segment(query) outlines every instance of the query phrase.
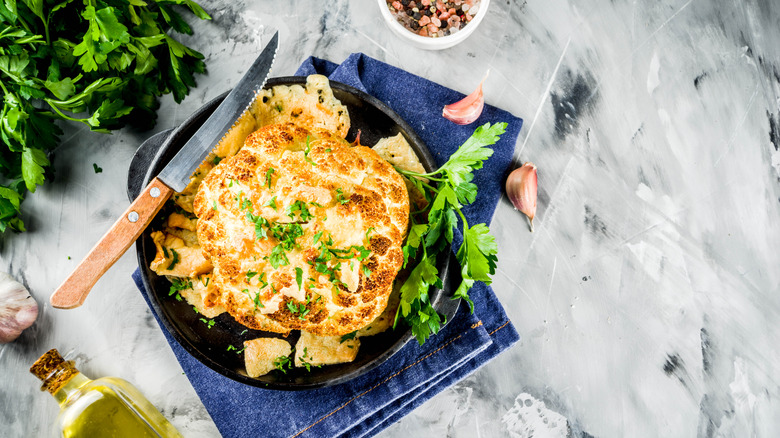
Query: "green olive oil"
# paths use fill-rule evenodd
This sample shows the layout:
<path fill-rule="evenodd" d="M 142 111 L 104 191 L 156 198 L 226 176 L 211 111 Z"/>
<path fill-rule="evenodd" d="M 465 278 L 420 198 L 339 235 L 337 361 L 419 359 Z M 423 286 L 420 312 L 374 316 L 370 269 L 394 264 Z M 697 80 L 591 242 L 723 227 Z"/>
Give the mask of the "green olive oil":
<path fill-rule="evenodd" d="M 155 438 L 182 437 L 179 433 L 145 397 L 133 386 L 128 382 L 119 378 L 107 377 L 92 380 L 86 377 L 75 368 L 72 361 L 65 361 L 59 354 L 56 349 L 52 349 L 35 362 L 30 371 L 43 381 L 42 389 L 50 392 L 60 405 L 60 413 L 57 419 L 54 436 L 68 438 L 86 437 L 90 438 L 111 437 Z"/>

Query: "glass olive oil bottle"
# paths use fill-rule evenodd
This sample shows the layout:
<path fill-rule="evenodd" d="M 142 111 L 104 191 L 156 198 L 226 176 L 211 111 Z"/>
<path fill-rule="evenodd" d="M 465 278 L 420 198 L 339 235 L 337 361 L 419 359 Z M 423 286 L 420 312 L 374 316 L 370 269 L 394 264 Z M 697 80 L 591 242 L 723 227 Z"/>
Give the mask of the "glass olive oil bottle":
<path fill-rule="evenodd" d="M 72 361 L 65 361 L 56 349 L 52 349 L 39 358 L 29 370 L 44 382 L 41 389 L 51 393 L 60 405 L 60 410 L 54 430 L 54 436 L 68 438 L 85 437 L 89 438 L 108 437 L 131 437 L 135 438 L 148 437 L 152 438 L 181 437 L 178 432 L 162 415 L 137 389 L 128 382 L 119 378 L 107 377 L 92 380 L 86 377 L 75 368 Z"/>

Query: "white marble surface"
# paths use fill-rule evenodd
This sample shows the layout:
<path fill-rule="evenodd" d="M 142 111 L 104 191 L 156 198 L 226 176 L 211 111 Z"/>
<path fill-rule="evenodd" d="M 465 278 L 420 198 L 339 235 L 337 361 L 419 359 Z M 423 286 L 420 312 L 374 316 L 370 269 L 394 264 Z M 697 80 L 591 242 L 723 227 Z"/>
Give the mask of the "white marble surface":
<path fill-rule="evenodd" d="M 539 168 L 540 199 L 535 233 L 527 233 L 524 219 L 503 199 L 491 228 L 500 243 L 495 289 L 523 338 L 513 349 L 383 432 L 380 436 L 523 437 L 693 437 L 780 437 L 780 329 L 780 151 L 780 5 L 773 0 L 730 1 L 720 0 L 560 0 L 495 0 L 481 28 L 462 45 L 440 52 L 424 52 L 405 45 L 383 25 L 373 0 L 202 1 L 215 20 L 194 24 L 195 36 L 186 40 L 205 54 L 209 73 L 181 106 L 164 99 L 156 131 L 174 126 L 195 109 L 233 84 L 275 28 L 280 29 L 282 48 L 273 74 L 288 75 L 310 54 L 339 62 L 352 52 L 362 52 L 461 91 L 470 92 L 489 67 L 492 71 L 484 87 L 487 101 L 526 119 L 515 151 L 519 161 L 534 161 Z M 74 355 L 86 375 L 119 375 L 135 383 L 187 437 L 219 436 L 129 277 L 137 263 L 130 252 L 100 281 L 83 307 L 63 312 L 46 305 L 49 295 L 128 204 L 125 195 L 126 170 L 134 150 L 151 132 L 123 131 L 110 137 L 71 128 L 53 160 L 58 180 L 34 194 L 23 206 L 31 231 L 2 238 L 0 265 L 27 284 L 43 307 L 38 322 L 17 341 L 0 347 L 0 436 L 41 437 L 56 414 L 56 405 L 26 368 L 51 346 Z M 93 161 L 105 170 L 94 174 Z"/>

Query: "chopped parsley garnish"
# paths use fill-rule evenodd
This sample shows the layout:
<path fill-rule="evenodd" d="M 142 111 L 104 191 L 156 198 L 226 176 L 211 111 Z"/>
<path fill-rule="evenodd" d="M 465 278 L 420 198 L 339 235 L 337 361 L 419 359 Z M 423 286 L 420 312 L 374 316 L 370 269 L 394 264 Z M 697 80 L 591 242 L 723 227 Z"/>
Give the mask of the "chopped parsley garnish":
<path fill-rule="evenodd" d="M 169 290 L 169 296 L 172 296 L 180 291 L 188 289 L 192 289 L 193 287 L 191 280 L 187 279 L 171 278 L 171 286 Z"/>
<path fill-rule="evenodd" d="M 93 169 L 96 175 L 97 174 L 102 173 L 103 169 L 100 167 L 95 163 L 93 163 Z"/>
<path fill-rule="evenodd" d="M 343 335 L 340 339 L 340 343 L 342 343 L 348 340 L 354 340 L 356 337 L 357 331 L 353 331 L 353 332 Z"/>
<path fill-rule="evenodd" d="M 208 320 L 204 318 L 199 318 L 200 321 L 206 324 L 207 324 L 208 329 L 210 329 L 214 326 L 215 322 L 216 321 L 212 319 Z"/>
<path fill-rule="evenodd" d="M 332 253 L 335 257 L 343 260 L 347 259 L 356 258 L 360 261 L 364 260 L 372 253 L 368 249 L 361 245 L 362 246 L 353 245 L 346 249 L 328 248 L 328 251 Z"/>
<path fill-rule="evenodd" d="M 313 243 L 316 244 L 319 240 L 321 237 L 323 233 L 323 231 L 318 231 L 313 237 Z"/>
<path fill-rule="evenodd" d="M 171 248 L 170 251 L 173 255 L 172 260 L 168 267 L 167 266 L 167 270 L 172 270 L 180 261 L 179 255 L 177 251 Z"/>
<path fill-rule="evenodd" d="M 279 113 L 283 112 L 283 106 L 279 103 L 277 103 L 274 107 Z"/>
<path fill-rule="evenodd" d="M 364 274 L 369 279 L 372 272 L 366 265 L 362 265 L 362 270 Z"/>
<path fill-rule="evenodd" d="M 202 285 L 203 283 L 204 287 L 208 287 L 208 285 L 210 281 L 210 277 L 206 276 L 206 278 L 205 276 L 203 281 L 202 279 Z"/>
<path fill-rule="evenodd" d="M 252 278 L 258 274 L 257 272 L 252 270 L 248 270 L 246 274 L 246 280 L 248 283 L 251 279 Z"/>
<path fill-rule="evenodd" d="M 212 210 L 216 211 L 217 209 L 217 205 L 216 201 L 213 201 L 212 208 Z"/>
<path fill-rule="evenodd" d="M 212 161 L 213 164 L 215 165 L 219 164 L 222 160 L 224 158 L 217 156 L 216 155 Z"/>
<path fill-rule="evenodd" d="M 342 205 L 347 203 L 348 201 L 349 203 L 349 199 L 345 198 L 344 197 L 343 190 L 340 188 L 336 188 L 337 197 L 337 201 Z"/>
<path fill-rule="evenodd" d="M 298 313 L 298 308 L 293 302 L 289 301 L 288 301 L 286 305 L 286 306 L 291 313 Z"/>
<path fill-rule="evenodd" d="M 299 307 L 300 316 L 298 318 L 301 320 L 305 320 L 305 316 L 310 312 L 310 309 L 306 308 L 307 307 L 303 304 L 302 303 Z"/>
<path fill-rule="evenodd" d="M 271 252 L 270 256 L 265 257 L 273 267 L 274 269 L 278 269 L 279 266 L 284 266 L 289 265 L 289 261 L 287 257 L 281 244 L 274 247 Z"/>
<path fill-rule="evenodd" d="M 301 364 L 305 367 L 307 371 L 311 372 L 311 367 L 314 366 L 318 368 L 319 368 L 323 365 L 314 365 L 310 363 L 315 359 L 312 356 L 308 356 L 307 349 L 306 346 L 303 351 L 303 353 L 300 359 Z"/>
<path fill-rule="evenodd" d="M 239 350 L 235 347 L 233 345 L 229 345 L 227 348 L 227 351 L 235 351 L 237 355 L 238 354 L 240 354 L 246 349 L 244 348 L 243 348 Z"/>
<path fill-rule="evenodd" d="M 307 135 L 306 143 L 306 147 L 304 151 L 304 159 L 309 163 L 314 166 L 317 166 L 317 163 L 316 163 L 310 159 L 308 155 L 311 151 L 310 140 L 310 136 Z"/>
<path fill-rule="evenodd" d="M 260 294 L 258 290 L 258 293 L 256 293 L 253 300 L 254 304 L 254 308 L 255 312 L 258 308 L 263 308 L 265 307 L 261 301 L 260 300 Z"/>
<path fill-rule="evenodd" d="M 255 225 L 255 231 L 256 239 L 259 240 L 263 239 L 267 237 L 267 233 L 263 227 L 268 225 L 268 221 L 263 217 L 258 215 L 254 215 L 250 212 L 247 212 L 246 215 L 247 219 Z"/>
<path fill-rule="evenodd" d="M 249 209 L 250 211 L 253 209 L 253 205 L 250 199 L 246 198 L 241 203 L 240 207 L 241 211 L 243 211 Z"/>
<path fill-rule="evenodd" d="M 266 184 L 269 190 L 271 187 L 272 180 L 272 176 L 275 172 L 275 169 L 271 166 L 267 171 L 265 175 Z"/>
<path fill-rule="evenodd" d="M 296 239 L 304 235 L 304 231 L 300 224 L 294 223 L 275 223 L 269 230 L 272 236 L 278 240 L 283 249 L 289 251 L 298 245 Z"/>
<path fill-rule="evenodd" d="M 265 272 L 261 273 L 258 279 L 261 283 L 261 289 L 262 289 L 268 286 L 268 284 L 265 279 Z"/>
<path fill-rule="evenodd" d="M 303 272 L 302 268 L 298 267 L 295 268 L 296 274 L 296 280 L 299 290 L 301 289 L 302 285 L 303 276 Z"/>
<path fill-rule="evenodd" d="M 324 208 L 324 206 L 316 202 L 312 201 L 310 201 L 309 204 L 319 208 Z"/>
<path fill-rule="evenodd" d="M 277 196 L 273 196 L 270 200 L 265 203 L 264 206 L 269 206 L 275 211 L 277 211 L 277 207 L 276 200 Z"/>
<path fill-rule="evenodd" d="M 287 370 L 292 368 L 292 362 L 289 356 L 280 356 L 275 358 L 273 362 L 274 367 L 278 370 L 286 374 Z"/>
<path fill-rule="evenodd" d="M 285 209 L 285 212 L 287 216 L 294 220 L 297 212 L 301 221 L 306 222 L 310 219 L 314 217 L 309 211 L 307 206 L 305 202 L 298 200 L 292 204 Z"/>

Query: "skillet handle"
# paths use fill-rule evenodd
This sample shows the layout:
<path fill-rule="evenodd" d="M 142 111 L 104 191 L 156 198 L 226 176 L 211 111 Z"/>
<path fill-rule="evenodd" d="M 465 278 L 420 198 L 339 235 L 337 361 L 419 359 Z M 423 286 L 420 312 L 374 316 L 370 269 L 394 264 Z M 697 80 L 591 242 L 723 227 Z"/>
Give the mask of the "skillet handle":
<path fill-rule="evenodd" d="M 71 274 L 50 297 L 50 301 L 53 307 L 61 309 L 69 309 L 81 306 L 94 285 L 105 272 L 120 258 L 142 233 L 174 191 L 157 178 L 154 178 L 81 262 Z"/>

